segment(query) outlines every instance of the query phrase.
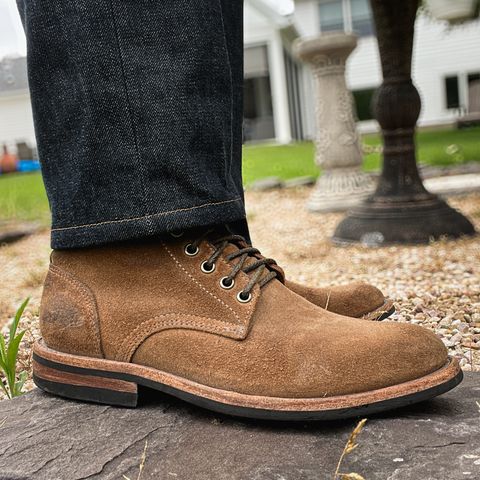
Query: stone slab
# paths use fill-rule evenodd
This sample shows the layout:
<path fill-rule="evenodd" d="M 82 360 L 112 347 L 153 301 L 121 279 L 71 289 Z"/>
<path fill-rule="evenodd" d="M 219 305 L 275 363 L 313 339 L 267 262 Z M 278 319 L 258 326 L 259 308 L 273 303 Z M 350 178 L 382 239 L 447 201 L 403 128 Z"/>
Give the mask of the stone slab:
<path fill-rule="evenodd" d="M 39 230 L 39 225 L 35 224 L 23 223 L 0 223 L 0 245 L 12 243 L 17 241 L 27 236 L 31 235 L 35 233 Z"/>
<path fill-rule="evenodd" d="M 124 475 L 132 480 L 136 480 L 143 450 L 148 440 L 145 466 L 141 479 L 235 480 L 240 479 L 267 480 L 332 480 L 337 461 L 356 420 L 331 423 L 303 424 L 287 424 L 233 419 L 205 411 L 156 393 L 146 398 L 139 409 L 126 409 L 78 403 L 55 398 L 36 390 L 15 400 L 0 402 L 0 480 L 74 480 L 87 479 L 122 480 Z M 476 401 L 480 402 L 480 373 L 467 373 L 465 380 L 457 389 L 435 400 L 369 419 L 358 440 L 360 446 L 346 459 L 343 471 L 361 473 L 366 480 L 480 480 L 480 411 Z"/>
<path fill-rule="evenodd" d="M 285 188 L 293 188 L 311 186 L 315 184 L 316 182 L 316 178 L 312 176 L 301 176 L 299 177 L 295 177 L 284 181 L 284 184 Z"/>
<path fill-rule="evenodd" d="M 266 191 L 274 189 L 279 189 L 284 187 L 284 181 L 278 177 L 273 176 L 271 177 L 266 177 L 255 181 L 250 184 L 249 189 L 253 191 Z"/>
<path fill-rule="evenodd" d="M 431 178 L 424 181 L 425 187 L 431 192 L 440 195 L 462 195 L 478 191 L 480 191 L 480 173 L 473 173 L 469 174 L 455 175 L 441 177 Z"/>

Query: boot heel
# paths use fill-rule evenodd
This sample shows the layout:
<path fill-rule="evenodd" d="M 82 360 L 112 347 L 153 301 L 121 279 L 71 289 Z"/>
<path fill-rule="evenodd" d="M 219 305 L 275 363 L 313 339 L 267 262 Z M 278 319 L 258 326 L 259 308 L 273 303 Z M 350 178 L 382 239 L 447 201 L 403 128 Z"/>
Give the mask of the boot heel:
<path fill-rule="evenodd" d="M 33 381 L 41 389 L 49 393 L 72 399 L 116 406 L 137 407 L 138 391 L 136 383 L 107 376 L 103 376 L 101 371 L 60 364 L 43 358 L 37 354 L 34 354 L 33 365 Z"/>

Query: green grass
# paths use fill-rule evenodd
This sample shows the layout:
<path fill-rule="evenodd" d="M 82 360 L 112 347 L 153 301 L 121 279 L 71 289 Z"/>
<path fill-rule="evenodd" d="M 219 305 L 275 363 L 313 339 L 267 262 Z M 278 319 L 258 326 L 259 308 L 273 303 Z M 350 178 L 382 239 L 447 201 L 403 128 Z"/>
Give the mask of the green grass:
<path fill-rule="evenodd" d="M 312 142 L 304 142 L 287 145 L 259 145 L 245 146 L 243 150 L 243 171 L 244 183 L 248 185 L 252 182 L 258 179 L 271 176 L 275 176 L 285 179 L 301 176 L 312 175 L 316 176 L 319 172 L 313 161 L 314 149 Z"/>
<path fill-rule="evenodd" d="M 244 183 L 247 185 L 258 179 L 270 176 L 277 176 L 284 179 L 307 175 L 318 176 L 318 169 L 313 163 L 314 149 L 312 142 L 304 142 L 290 145 L 251 145 L 244 147 Z M 0 220 L 36 220 L 48 225 L 49 220 L 48 204 L 40 173 L 29 174 L 0 175 Z M 417 138 L 418 158 L 421 163 L 439 166 L 471 161 L 480 161 L 480 127 L 461 130 L 442 130 L 420 131 Z M 380 168 L 380 153 L 365 154 L 364 165 L 365 170 L 374 170 Z M 368 135 L 363 137 L 363 143 L 369 146 L 376 146 L 381 144 L 379 135 Z"/>
<path fill-rule="evenodd" d="M 277 176 L 283 179 L 307 175 L 318 176 L 318 168 L 313 164 L 314 148 L 312 142 L 305 142 L 296 144 L 283 146 L 267 145 L 254 145 L 244 147 L 244 181 L 247 185 L 257 179 L 269 176 Z M 432 165 L 451 165 L 457 163 L 472 161 L 480 161 L 480 127 L 462 130 L 452 130 L 420 131 L 417 136 L 418 158 L 421 163 Z M 380 168 L 380 154 L 376 153 L 364 155 L 364 169 L 369 170 L 375 170 Z M 376 146 L 381 145 L 380 135 L 365 135 L 362 140 L 367 146 Z M 452 145 L 458 146 L 458 152 L 446 153 L 456 148 L 446 149 Z"/>
<path fill-rule="evenodd" d="M 0 221 L 6 220 L 33 221 L 37 221 L 45 224 L 49 224 L 49 210 L 48 203 L 43 183 L 39 173 L 29 173 L 27 174 L 18 174 L 0 175 Z"/>

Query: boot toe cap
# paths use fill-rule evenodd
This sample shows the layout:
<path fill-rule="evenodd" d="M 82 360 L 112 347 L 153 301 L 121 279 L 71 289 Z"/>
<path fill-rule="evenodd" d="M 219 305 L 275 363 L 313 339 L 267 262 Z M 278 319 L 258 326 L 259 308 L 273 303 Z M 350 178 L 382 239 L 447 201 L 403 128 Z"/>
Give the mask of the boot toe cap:
<path fill-rule="evenodd" d="M 337 370 L 333 361 L 331 367 L 333 371 L 330 394 L 336 395 L 357 393 L 379 389 L 419 379 L 441 368 L 447 363 L 448 353 L 442 342 L 430 330 L 414 325 L 387 322 L 387 323 L 371 325 L 369 331 L 361 331 L 351 340 L 349 348 L 338 346 L 337 352 L 343 350 L 344 354 L 339 354 Z"/>

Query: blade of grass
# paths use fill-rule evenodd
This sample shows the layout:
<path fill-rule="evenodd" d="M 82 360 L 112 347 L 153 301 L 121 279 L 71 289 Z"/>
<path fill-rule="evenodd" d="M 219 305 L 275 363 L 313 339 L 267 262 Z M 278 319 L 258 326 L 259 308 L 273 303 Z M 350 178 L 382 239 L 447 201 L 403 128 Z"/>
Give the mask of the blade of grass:
<path fill-rule="evenodd" d="M 18 326 L 25 309 L 29 301 L 28 297 L 17 310 L 10 326 L 8 343 L 0 332 L 0 368 L 3 378 L 0 382 L 0 386 L 8 398 L 12 398 L 21 395 L 23 387 L 28 377 L 27 372 L 23 371 L 17 376 L 16 370 L 19 350 L 21 342 L 26 332 L 22 331 L 17 334 Z"/>
<path fill-rule="evenodd" d="M 0 333 L 0 360 L 3 362 L 5 362 L 6 356 L 6 347 L 5 340 L 3 336 L 4 335 Z"/>
<path fill-rule="evenodd" d="M 350 453 L 358 447 L 356 440 L 358 436 L 362 430 L 367 420 L 368 419 L 362 419 L 357 425 L 350 435 L 346 444 L 339 459 L 333 478 L 333 480 L 337 480 L 339 478 L 347 480 L 357 480 L 351 475 L 358 475 L 357 479 L 362 480 L 362 477 L 358 474 L 352 473 L 348 474 L 344 474 L 340 473 L 340 469 L 343 461 L 346 455 Z"/>
<path fill-rule="evenodd" d="M 5 341 L 3 336 L 0 332 L 0 369 L 3 373 L 6 379 L 7 377 L 7 370 L 8 372 L 7 366 L 5 362 L 6 356 L 6 350 Z M 0 379 L 0 386 L 8 398 L 11 398 L 9 392 L 4 384 L 3 380 Z"/>
<path fill-rule="evenodd" d="M 146 458 L 146 454 L 148 445 L 148 441 L 146 439 L 143 453 L 141 458 L 141 462 L 139 467 L 139 471 L 138 475 L 137 480 L 140 480 L 145 466 Z"/>
<path fill-rule="evenodd" d="M 25 333 L 24 330 L 17 335 L 13 340 L 9 340 L 9 343 L 7 351 L 7 378 L 10 390 L 13 394 L 14 391 L 16 374 L 16 365 L 19 347 Z"/>
<path fill-rule="evenodd" d="M 16 312 L 14 319 L 10 327 L 9 340 L 10 341 L 15 337 L 16 331 L 20 320 L 23 314 L 26 307 L 30 300 L 30 297 L 27 297 L 21 305 Z"/>

